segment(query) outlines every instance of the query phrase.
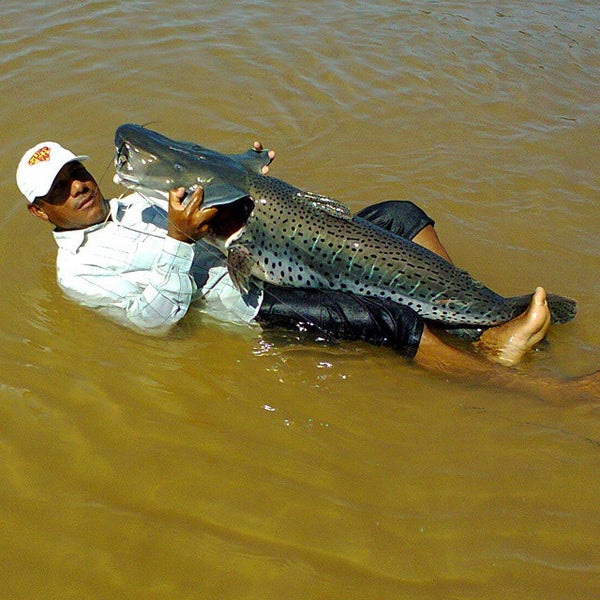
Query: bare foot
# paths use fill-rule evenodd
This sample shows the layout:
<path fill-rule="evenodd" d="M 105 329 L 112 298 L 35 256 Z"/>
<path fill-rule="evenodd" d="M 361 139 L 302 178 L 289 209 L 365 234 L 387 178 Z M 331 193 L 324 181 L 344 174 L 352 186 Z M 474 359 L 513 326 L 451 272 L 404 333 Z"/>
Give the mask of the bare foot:
<path fill-rule="evenodd" d="M 479 341 L 474 344 L 477 350 L 483 354 L 487 359 L 505 366 L 515 366 L 527 352 L 543 339 L 550 325 L 551 317 L 546 298 L 546 293 L 543 288 L 537 287 L 533 295 L 529 307 L 524 313 L 502 325 L 488 329 L 482 335 Z"/>

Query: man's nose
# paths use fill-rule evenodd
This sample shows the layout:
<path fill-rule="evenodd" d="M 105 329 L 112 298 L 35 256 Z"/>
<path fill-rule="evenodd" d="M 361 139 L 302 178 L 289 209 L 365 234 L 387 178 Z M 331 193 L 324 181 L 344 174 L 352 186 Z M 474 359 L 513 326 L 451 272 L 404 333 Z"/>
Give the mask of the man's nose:
<path fill-rule="evenodd" d="M 86 191 L 87 191 L 88 187 L 87 183 L 83 181 L 77 180 L 73 180 L 71 183 L 71 194 L 72 196 L 76 196 Z"/>

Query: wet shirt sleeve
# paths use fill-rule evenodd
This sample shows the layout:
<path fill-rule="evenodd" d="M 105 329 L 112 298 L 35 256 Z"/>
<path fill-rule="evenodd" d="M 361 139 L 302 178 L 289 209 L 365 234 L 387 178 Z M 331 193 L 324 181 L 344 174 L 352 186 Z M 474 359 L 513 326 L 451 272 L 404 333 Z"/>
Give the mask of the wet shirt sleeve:
<path fill-rule="evenodd" d="M 175 324 L 186 314 L 196 288 L 190 273 L 194 252 L 191 245 L 166 237 L 158 237 L 136 234 L 114 236 L 108 231 L 97 232 L 74 252 L 60 247 L 57 265 L 59 284 L 68 296 L 83 305 L 100 309 L 108 316 L 130 326 L 147 331 L 161 332 Z"/>

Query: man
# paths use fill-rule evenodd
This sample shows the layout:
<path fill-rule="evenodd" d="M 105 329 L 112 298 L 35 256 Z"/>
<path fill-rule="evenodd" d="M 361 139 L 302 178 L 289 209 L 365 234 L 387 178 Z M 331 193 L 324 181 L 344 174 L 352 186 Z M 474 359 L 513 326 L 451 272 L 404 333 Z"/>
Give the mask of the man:
<path fill-rule="evenodd" d="M 29 213 L 54 225 L 54 236 L 59 248 L 57 259 L 58 282 L 68 296 L 85 305 L 99 309 L 126 324 L 147 331 L 163 332 L 183 317 L 192 303 L 198 301 L 203 311 L 223 320 L 272 326 L 296 327 L 302 323 L 332 337 L 389 345 L 427 369 L 457 378 L 529 392 L 560 402 L 568 391 L 572 399 L 597 393 L 598 377 L 583 378 L 574 383 L 551 380 L 535 380 L 499 367 L 493 362 L 512 367 L 545 335 L 551 321 L 544 290 L 538 287 L 525 314 L 503 325 L 484 331 L 476 345 L 479 356 L 445 345 L 410 308 L 385 300 L 332 291 L 290 289 L 254 282 L 247 293 L 238 292 L 230 280 L 223 255 L 201 239 L 218 220 L 220 209 L 202 207 L 203 189 L 197 189 L 185 204 L 185 189 L 170 190 L 168 201 L 135 194 L 108 201 L 103 197 L 96 181 L 81 163 L 88 157 L 78 156 L 53 141 L 39 143 L 24 153 L 17 170 L 17 183 L 28 202 Z M 450 260 L 429 218 L 411 203 L 385 203 L 361 211 L 360 216 L 404 235 Z M 264 175 L 275 153 L 265 151 L 257 141 L 253 149 L 265 156 Z"/>

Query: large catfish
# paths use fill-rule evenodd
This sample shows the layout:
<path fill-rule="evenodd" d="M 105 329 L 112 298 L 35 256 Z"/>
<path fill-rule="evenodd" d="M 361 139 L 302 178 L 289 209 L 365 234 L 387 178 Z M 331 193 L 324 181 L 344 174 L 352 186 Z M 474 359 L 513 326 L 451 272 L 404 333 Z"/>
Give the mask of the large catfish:
<path fill-rule="evenodd" d="M 526 308 L 531 295 L 506 298 L 491 290 L 462 270 L 421 246 L 351 216 L 347 207 L 329 198 L 303 191 L 281 180 L 261 174 L 261 167 L 266 164 L 265 152 L 250 151 L 240 155 L 225 155 L 193 143 L 175 141 L 140 125 L 124 124 L 115 133 L 117 181 L 142 193 L 157 190 L 165 192 L 174 187 L 194 188 L 200 184 L 204 189 L 204 205 L 221 205 L 223 219 L 214 227 L 217 239 L 211 240 L 226 253 L 231 277 L 239 289 L 245 289 L 251 275 L 268 282 L 283 286 L 340 290 L 389 299 L 411 307 L 425 318 L 451 328 L 491 326 L 508 321 Z M 571 320 L 577 311 L 574 300 L 550 294 L 548 300 L 554 324 Z"/>

